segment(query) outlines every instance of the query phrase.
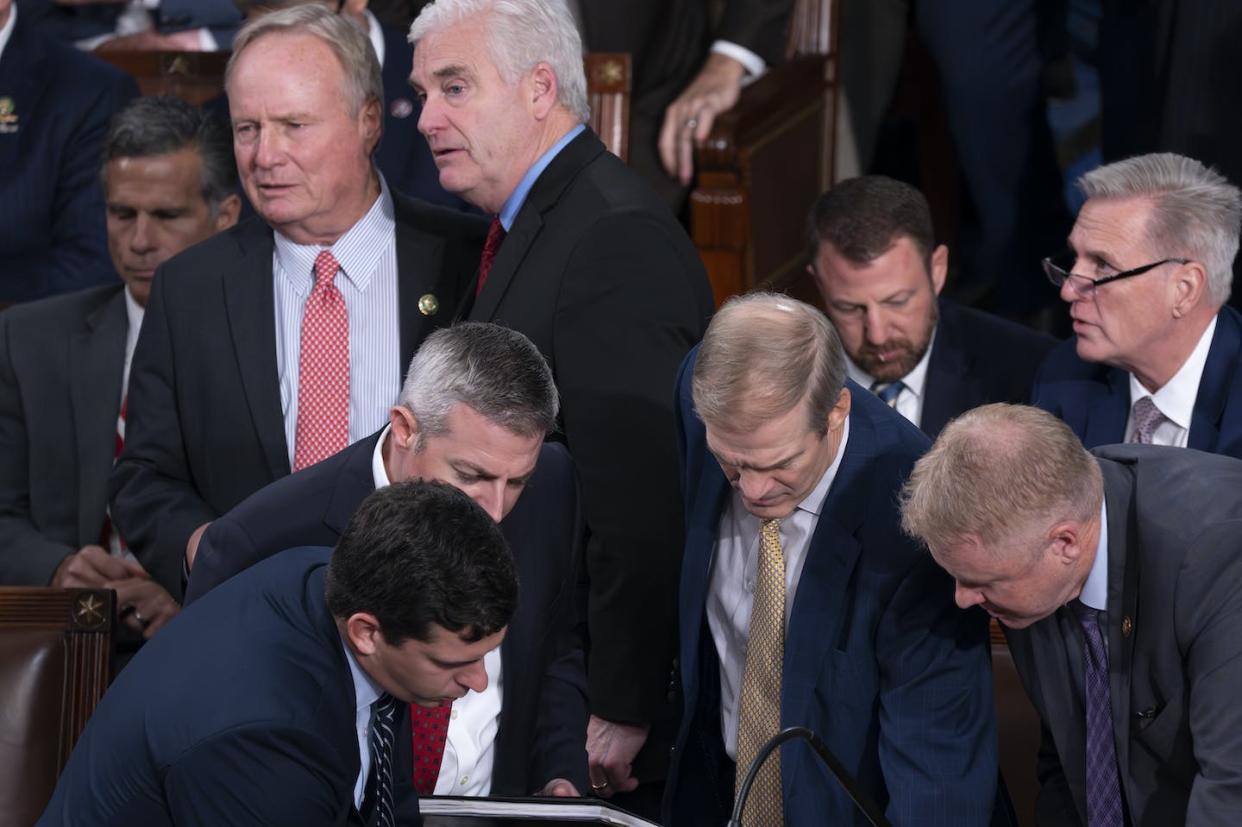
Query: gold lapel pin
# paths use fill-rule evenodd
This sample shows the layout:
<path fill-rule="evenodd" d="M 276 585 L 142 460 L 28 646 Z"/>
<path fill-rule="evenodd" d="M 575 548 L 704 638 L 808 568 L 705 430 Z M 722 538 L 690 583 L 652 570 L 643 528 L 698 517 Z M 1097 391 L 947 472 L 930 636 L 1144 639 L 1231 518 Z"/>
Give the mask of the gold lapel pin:
<path fill-rule="evenodd" d="M 437 298 L 432 294 L 424 294 L 418 301 L 418 308 L 421 313 L 426 316 L 431 316 L 437 314 L 439 307 L 439 303 Z"/>
<path fill-rule="evenodd" d="M 1123 637 L 1128 637 L 1132 634 L 1133 628 L 1133 622 L 1130 616 L 1123 616 L 1121 627 Z"/>

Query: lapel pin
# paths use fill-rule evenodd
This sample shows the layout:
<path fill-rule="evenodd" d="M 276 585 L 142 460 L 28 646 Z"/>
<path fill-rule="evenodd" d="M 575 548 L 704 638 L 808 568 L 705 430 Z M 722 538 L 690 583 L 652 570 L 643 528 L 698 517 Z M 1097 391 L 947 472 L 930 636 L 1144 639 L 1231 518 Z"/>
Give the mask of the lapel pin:
<path fill-rule="evenodd" d="M 438 300 L 434 295 L 429 293 L 420 297 L 418 301 L 418 308 L 421 313 L 426 316 L 430 316 L 434 315 L 438 312 L 439 306 Z"/>
<path fill-rule="evenodd" d="M 390 109 L 390 113 L 394 118 L 401 119 L 407 118 L 413 113 L 414 109 L 412 102 L 405 98 L 399 98 L 391 102 Z"/>
<path fill-rule="evenodd" d="M 11 134 L 17 132 L 19 127 L 19 118 L 15 111 L 15 105 L 13 99 L 8 96 L 0 96 L 0 134 Z"/>
<path fill-rule="evenodd" d="M 1121 627 L 1122 635 L 1127 638 L 1132 634 L 1133 628 L 1133 622 L 1130 616 L 1123 616 Z"/>

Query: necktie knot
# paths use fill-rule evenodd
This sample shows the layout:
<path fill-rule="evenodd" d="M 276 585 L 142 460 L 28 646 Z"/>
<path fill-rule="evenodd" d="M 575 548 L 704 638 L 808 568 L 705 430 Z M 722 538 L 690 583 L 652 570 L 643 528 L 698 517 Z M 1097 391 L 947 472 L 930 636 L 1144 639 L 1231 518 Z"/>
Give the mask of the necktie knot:
<path fill-rule="evenodd" d="M 1132 410 L 1132 418 L 1133 428 L 1131 441 L 1138 444 L 1151 444 L 1155 430 L 1166 418 L 1156 405 L 1151 396 L 1144 396 L 1134 402 Z"/>
<path fill-rule="evenodd" d="M 330 250 L 322 250 L 316 257 L 314 265 L 314 287 L 319 288 L 332 283 L 336 274 L 340 269 L 340 265 Z"/>
<path fill-rule="evenodd" d="M 897 401 L 902 391 L 905 387 L 904 383 L 900 380 L 890 383 L 876 382 L 872 384 L 870 390 L 874 393 L 884 402 L 891 407 L 895 407 Z"/>

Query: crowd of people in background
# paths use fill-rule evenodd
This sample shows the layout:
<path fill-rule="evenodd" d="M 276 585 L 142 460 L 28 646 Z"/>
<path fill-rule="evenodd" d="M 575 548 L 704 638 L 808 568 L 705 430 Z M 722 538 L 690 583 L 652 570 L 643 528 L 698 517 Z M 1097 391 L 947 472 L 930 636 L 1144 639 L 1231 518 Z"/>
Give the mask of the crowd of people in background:
<path fill-rule="evenodd" d="M 1232 699 L 1242 592 L 1242 319 L 1229 303 L 1242 220 L 1242 191 L 1204 159 L 1162 150 L 1111 160 L 1076 178 L 1082 208 L 1069 220 L 1042 114 L 1032 114 L 1048 36 L 1034 3 L 979 4 L 942 14 L 909 4 L 944 79 L 949 117 L 978 225 L 952 255 L 918 186 L 878 173 L 844 178 L 822 193 L 806 216 L 805 270 L 819 306 L 769 291 L 717 297 L 681 218 L 695 151 L 747 82 L 781 59 L 794 4 L 788 0 L 646 3 L 545 0 L 449 0 L 368 7 L 367 0 L 63 4 L 0 0 L 0 263 L 0 470 L 0 585 L 113 589 L 117 600 L 116 677 L 79 741 L 40 824 L 411 824 L 427 795 L 597 797 L 673 826 L 728 822 L 749 767 L 784 726 L 809 726 L 892 824 L 1020 824 L 999 767 L 988 626 L 1000 624 L 1041 727 L 1039 824 L 1232 824 L 1242 817 L 1242 742 Z M 758 771 L 743 810 L 746 825 L 851 823 L 855 804 L 802 744 L 782 745 Z M 172 97 L 139 97 L 134 80 L 85 53 L 92 48 L 229 49 L 223 96 L 200 107 Z M 583 46 L 635 55 L 630 165 L 610 153 L 589 125 Z M 1107 3 L 1104 20 L 1140 41 L 1164 11 L 1156 4 L 1126 29 Z M 995 99 L 998 79 L 1015 81 L 979 132 L 968 102 Z M 1050 281 L 1061 301 L 1055 325 L 1028 300 Z"/>

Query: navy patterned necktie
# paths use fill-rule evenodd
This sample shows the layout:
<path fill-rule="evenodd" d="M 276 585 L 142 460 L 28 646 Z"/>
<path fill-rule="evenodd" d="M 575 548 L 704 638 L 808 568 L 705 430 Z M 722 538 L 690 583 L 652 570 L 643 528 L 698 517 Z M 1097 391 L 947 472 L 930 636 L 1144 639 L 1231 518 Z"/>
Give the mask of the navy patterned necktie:
<path fill-rule="evenodd" d="M 891 408 L 895 408 L 900 394 L 905 387 L 904 383 L 900 380 L 890 383 L 874 382 L 869 389 L 876 394 L 881 400 Z"/>
<path fill-rule="evenodd" d="M 1100 611 L 1076 601 L 1076 611 L 1084 633 L 1084 679 L 1086 718 L 1086 791 L 1088 827 L 1124 827 L 1124 818 L 1115 748 L 1109 684 L 1108 656 L 1099 622 Z"/>
<path fill-rule="evenodd" d="M 372 705 L 373 715 L 369 741 L 371 760 L 372 795 L 368 796 L 370 805 L 364 803 L 364 813 L 373 807 L 375 815 L 374 821 L 367 820 L 379 827 L 394 827 L 395 823 L 392 789 L 392 758 L 397 701 L 390 694 L 382 694 Z"/>

